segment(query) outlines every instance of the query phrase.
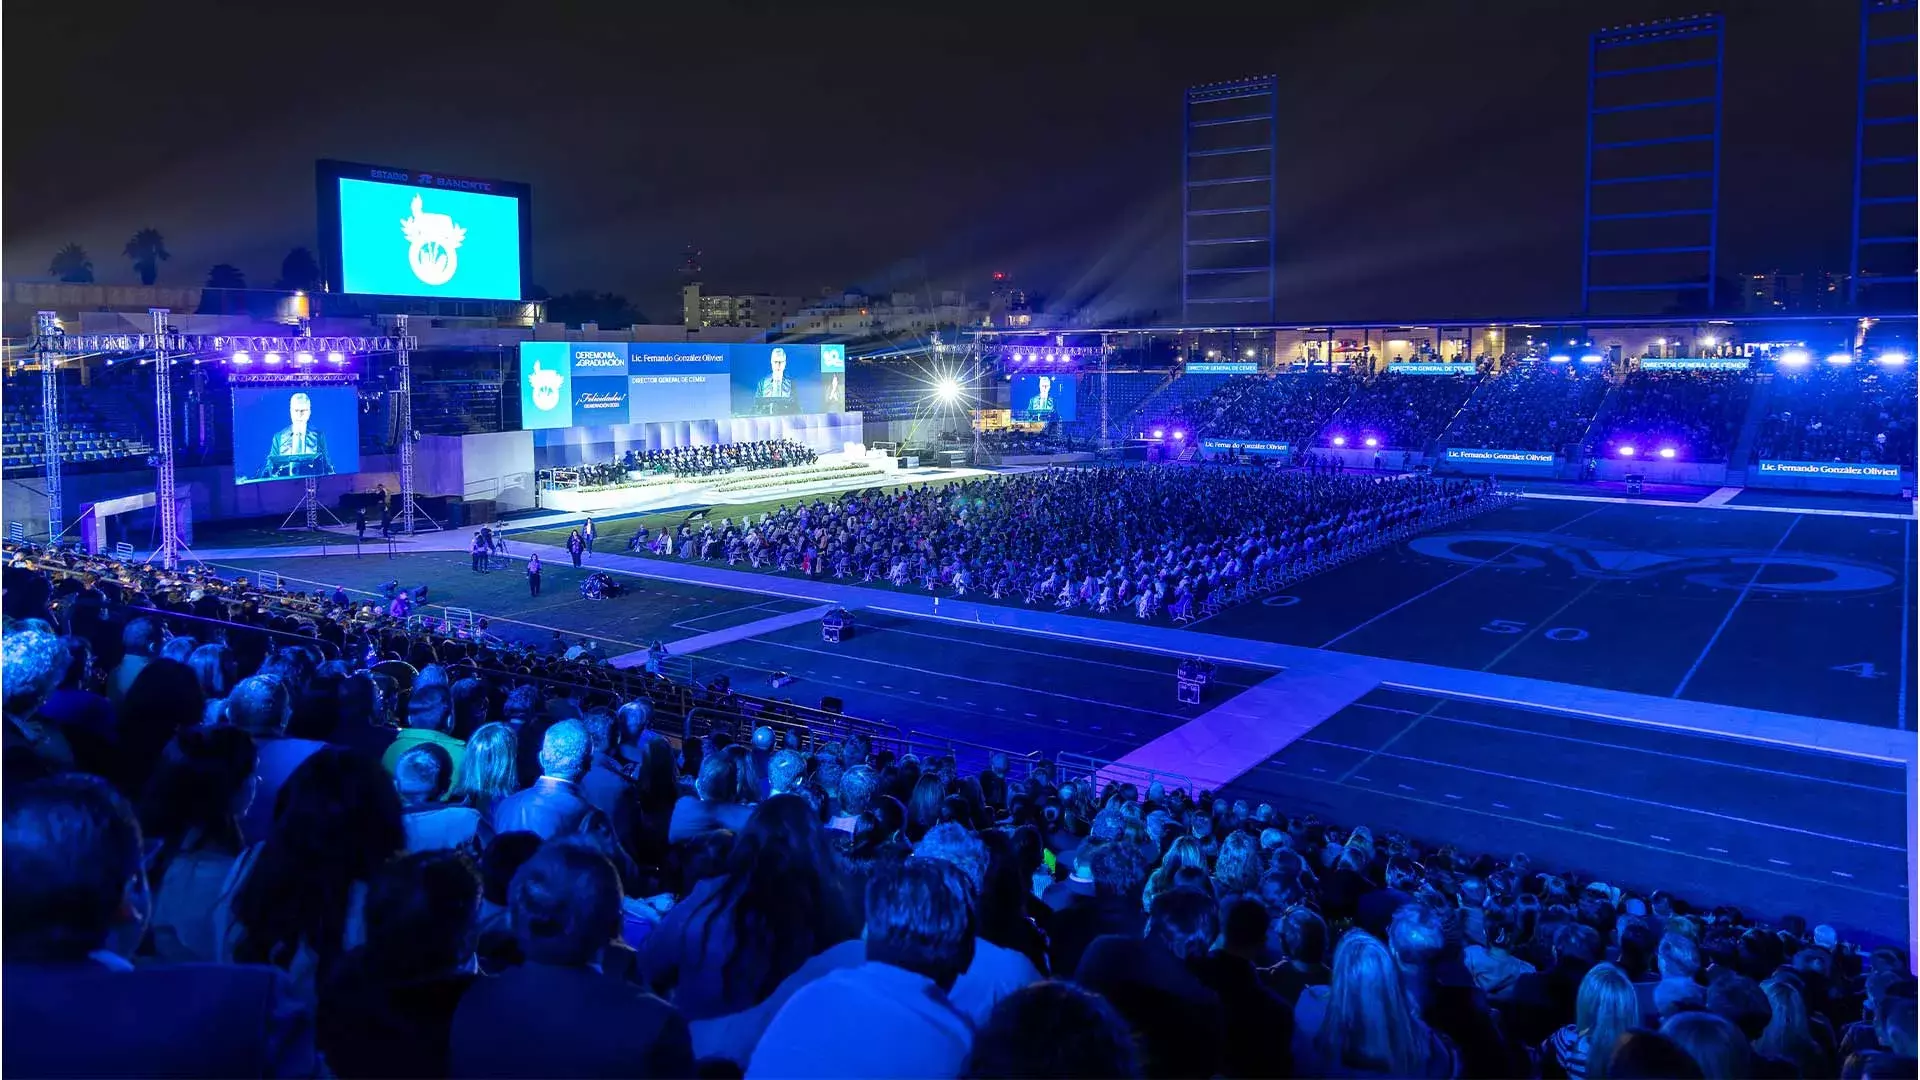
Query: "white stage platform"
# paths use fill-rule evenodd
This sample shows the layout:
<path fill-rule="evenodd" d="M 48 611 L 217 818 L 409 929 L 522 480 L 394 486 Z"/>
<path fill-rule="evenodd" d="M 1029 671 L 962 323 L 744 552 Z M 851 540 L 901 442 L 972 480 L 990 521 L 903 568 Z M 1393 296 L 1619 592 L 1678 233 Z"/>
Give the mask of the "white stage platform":
<path fill-rule="evenodd" d="M 544 490 L 539 493 L 540 508 L 561 514 L 602 516 L 645 512 L 675 507 L 738 505 L 805 498 L 874 486 L 986 475 L 992 470 L 968 468 L 903 467 L 899 459 L 883 455 L 839 452 L 821 455 L 818 464 L 865 464 L 867 469 L 814 482 L 718 490 L 719 482 L 738 482 L 753 477 L 751 472 L 704 478 L 692 478 L 665 484 L 586 491 Z"/>

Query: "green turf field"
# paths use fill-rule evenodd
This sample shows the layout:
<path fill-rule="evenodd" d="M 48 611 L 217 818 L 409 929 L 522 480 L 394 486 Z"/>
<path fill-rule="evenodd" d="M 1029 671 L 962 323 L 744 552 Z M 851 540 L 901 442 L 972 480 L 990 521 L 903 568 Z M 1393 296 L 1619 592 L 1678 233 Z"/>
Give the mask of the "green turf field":
<path fill-rule="evenodd" d="M 283 575 L 289 588 L 312 589 L 338 586 L 375 596 L 384 583 L 397 580 L 405 588 L 429 585 L 428 610 L 443 605 L 467 608 L 492 620 L 494 633 L 545 645 L 556 630 L 569 638 L 588 637 L 601 641 L 612 654 L 644 648 L 654 639 L 677 639 L 808 607 L 806 603 L 753 593 L 627 576 L 621 578 L 633 591 L 616 599 L 594 601 L 583 598 L 578 590 L 582 573 L 559 559 L 544 562 L 543 596 L 531 598 L 524 572 L 518 567 L 474 574 L 467 554 L 454 552 L 412 553 L 392 558 L 370 552 L 359 559 L 350 554 L 282 558 L 268 557 L 211 561 L 226 576 L 269 569 Z"/>
<path fill-rule="evenodd" d="M 663 525 L 676 525 L 690 513 L 704 508 L 716 517 L 727 516 L 737 520 L 744 515 L 756 515 L 777 510 L 780 506 L 836 497 L 845 492 L 832 492 L 739 504 L 695 504 L 661 512 L 654 512 L 595 521 L 598 537 L 596 546 L 604 550 L 623 550 L 626 542 L 642 525 L 655 529 Z M 564 545 L 572 527 L 528 530 L 509 533 L 514 540 L 542 544 Z M 971 478 L 952 477 L 917 481 L 880 486 L 884 492 L 919 486 L 940 486 Z"/>

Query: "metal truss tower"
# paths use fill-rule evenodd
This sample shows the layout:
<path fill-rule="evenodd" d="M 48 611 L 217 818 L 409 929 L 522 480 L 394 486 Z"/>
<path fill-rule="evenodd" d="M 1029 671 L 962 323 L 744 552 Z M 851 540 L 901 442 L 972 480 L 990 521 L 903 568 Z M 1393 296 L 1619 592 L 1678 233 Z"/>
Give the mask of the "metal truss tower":
<path fill-rule="evenodd" d="M 158 518 L 159 541 L 153 556 L 164 570 L 177 569 L 182 544 L 178 533 L 177 492 L 175 461 L 176 438 L 172 390 L 172 360 L 168 348 L 170 331 L 168 326 L 169 308 L 151 308 L 156 414 L 156 511 Z"/>
<path fill-rule="evenodd" d="M 1716 279 L 1725 40 L 1723 17 L 1712 14 L 1599 30 L 1590 42 L 1581 309 L 1590 314 L 1652 314 L 1680 298 L 1681 307 L 1712 311 L 1718 300 Z M 1622 293 L 1628 302 L 1607 304 L 1609 312 L 1594 311 L 1596 299 Z"/>
<path fill-rule="evenodd" d="M 56 312 L 39 310 L 36 317 L 35 354 L 41 373 L 44 472 L 48 521 L 48 545 L 56 545 L 64 528 L 62 478 L 60 454 L 60 398 L 57 361 L 62 357 L 54 339 L 60 332 Z"/>
<path fill-rule="evenodd" d="M 1901 312 L 1915 309 L 1916 270 L 1920 268 L 1920 217 L 1916 213 L 1916 139 L 1916 11 L 1915 0 L 1863 0 L 1861 7 L 1849 301 L 1854 310 L 1866 312 Z"/>
<path fill-rule="evenodd" d="M 1271 77 L 1203 85 L 1185 91 L 1182 172 L 1182 300 L 1184 321 L 1221 325 L 1265 323 L 1275 318 L 1277 283 L 1276 279 L 1278 79 Z"/>

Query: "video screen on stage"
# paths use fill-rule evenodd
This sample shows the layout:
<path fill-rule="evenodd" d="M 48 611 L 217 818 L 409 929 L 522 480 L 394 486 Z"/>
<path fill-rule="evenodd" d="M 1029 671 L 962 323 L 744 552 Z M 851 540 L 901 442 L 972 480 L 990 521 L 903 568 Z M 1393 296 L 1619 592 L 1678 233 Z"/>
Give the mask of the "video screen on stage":
<path fill-rule="evenodd" d="M 370 295 L 509 300 L 522 299 L 530 234 L 530 192 L 524 185 L 335 162 L 319 163 L 320 230 L 327 281 L 333 291 Z"/>
<path fill-rule="evenodd" d="M 780 345 L 596 342 L 522 342 L 520 389 L 522 428 L 532 430 L 737 417 L 776 416 L 840 412 L 845 410 L 845 353 L 843 345 Z"/>
<path fill-rule="evenodd" d="M 1077 419 L 1077 377 L 1069 374 L 1021 374 L 1013 377 L 1010 390 L 1010 402 L 1014 421 L 1021 423 L 1039 423 L 1057 420 L 1070 421 Z"/>
<path fill-rule="evenodd" d="M 349 384 L 317 385 L 233 386 L 234 479 L 236 484 L 311 478 L 359 471 L 359 404 L 357 387 Z"/>

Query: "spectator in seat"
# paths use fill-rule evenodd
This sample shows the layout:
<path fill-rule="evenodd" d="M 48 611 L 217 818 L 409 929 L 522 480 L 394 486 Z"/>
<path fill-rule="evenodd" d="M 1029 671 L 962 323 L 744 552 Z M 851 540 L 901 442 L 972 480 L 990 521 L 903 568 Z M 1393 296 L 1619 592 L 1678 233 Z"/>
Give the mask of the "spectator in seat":
<path fill-rule="evenodd" d="M 69 663 L 68 653 L 60 638 L 42 630 L 13 630 L 0 637 L 0 694 L 4 694 L 5 731 L 4 750 L 4 781 L 23 783 L 74 768 L 74 751 L 58 726 L 40 715 L 41 708 L 57 686 Z"/>
<path fill-rule="evenodd" d="M 403 805 L 403 823 L 407 836 L 407 850 L 411 853 L 441 850 L 463 849 L 477 854 L 492 837 L 492 829 L 478 811 L 470 807 L 443 802 L 452 775 L 452 766 L 444 750 L 434 744 L 417 744 L 402 754 L 395 770 L 394 785 Z"/>
<path fill-rule="evenodd" d="M 1306 989 L 1330 985 L 1331 969 L 1327 966 L 1328 932 L 1324 920 L 1309 907 L 1295 906 L 1286 910 L 1280 921 L 1279 937 L 1284 960 L 1264 973 L 1268 982 L 1282 998 L 1294 1005 Z"/>
<path fill-rule="evenodd" d="M 184 663 L 157 656 L 144 665 L 117 707 L 119 721 L 117 732 L 118 782 L 123 792 L 136 793 L 144 789 L 163 752 L 178 731 L 200 726 L 204 717 L 204 701 L 193 673 Z"/>
<path fill-rule="evenodd" d="M 878 775 L 873 768 L 865 764 L 856 764 L 844 769 L 838 792 L 838 813 L 827 821 L 827 829 L 852 835 L 855 822 L 869 809 L 878 786 Z"/>
<path fill-rule="evenodd" d="M 337 745 L 346 746 L 367 757 L 379 759 L 397 736 L 397 730 L 385 721 L 381 715 L 382 693 L 379 684 L 374 677 L 365 672 L 343 678 L 336 689 L 338 721 L 329 741 Z"/>
<path fill-rule="evenodd" d="M 402 754 L 416 745 L 429 744 L 438 746 L 446 752 L 457 771 L 465 753 L 465 743 L 449 733 L 452 724 L 451 689 L 432 683 L 424 686 L 415 684 L 409 699 L 406 728 L 400 731 L 382 756 L 381 764 L 390 773 L 394 772 Z"/>
<path fill-rule="evenodd" d="M 1734 1023 L 1714 1013 L 1696 1010 L 1679 1013 L 1665 1020 L 1659 1032 L 1671 1039 L 1693 1059 L 1705 1080 L 1742 1080 L 1752 1075 L 1749 1041 Z"/>
<path fill-rule="evenodd" d="M 303 999 L 312 1002 L 316 987 L 343 953 L 365 940 L 364 905 L 367 887 L 381 865 L 404 850 L 406 842 L 400 803 L 390 778 L 375 763 L 341 748 L 327 747 L 312 754 L 289 776 L 282 795 L 283 805 L 265 842 L 249 849 L 235 867 L 229 890 L 215 910 L 215 927 L 223 962 L 266 963 L 290 972 Z"/>
<path fill-rule="evenodd" d="M 1483 908 L 1481 923 L 1485 944 L 1470 944 L 1465 947 L 1463 959 L 1477 986 L 1491 996 L 1501 996 L 1519 976 L 1534 972 L 1533 966 L 1512 953 L 1520 933 L 1519 916 L 1511 904 L 1495 903 Z"/>
<path fill-rule="evenodd" d="M 1140 892 L 1145 881 L 1145 864 L 1139 850 L 1131 844 L 1111 842 L 1098 844 L 1092 858 L 1095 892 L 1092 897 L 1077 897 L 1056 913 L 1052 921 L 1051 970 L 1063 974 L 1077 971 L 1082 954 L 1095 938 L 1109 934 L 1138 936 L 1143 926 Z"/>
<path fill-rule="evenodd" d="M 518 740 L 515 730 L 505 723 L 490 723 L 477 730 L 469 741 L 461 762 L 455 771 L 456 778 L 452 792 L 453 798 L 478 811 L 490 821 L 494 811 L 502 801 L 521 790 Z"/>
<path fill-rule="evenodd" d="M 118 709 L 134 681 L 147 664 L 159 656 L 163 643 L 163 631 L 159 622 L 150 617 L 138 617 L 128 621 L 122 632 L 123 656 L 108 677 L 107 698 Z"/>
<path fill-rule="evenodd" d="M 1627 1032 L 1618 1039 L 1608 1060 L 1605 1075 L 1611 1080 L 1704 1080 L 1699 1066 L 1688 1052 L 1672 1039 L 1655 1031 L 1642 1028 Z"/>
<path fill-rule="evenodd" d="M 326 745 L 316 741 L 289 737 L 284 733 L 292 711 L 292 700 L 285 683 L 274 675 L 255 675 L 239 682 L 227 698 L 227 721 L 253 737 L 258 753 L 257 774 L 258 784 L 254 799 L 241 820 L 242 836 L 250 843 L 258 843 L 268 838 L 277 808 L 280 792 L 298 766 Z"/>
<path fill-rule="evenodd" d="M 347 954 L 320 993 L 316 1022 L 318 1043 L 331 1074 L 342 1078 L 403 1076 L 434 1077 L 447 1075 L 454 1012 L 474 980 L 475 921 L 481 886 L 477 872 L 464 854 L 427 850 L 385 865 L 370 885 L 367 898 L 367 941 Z"/>
<path fill-rule="evenodd" d="M 1701 964 L 1698 945 L 1692 937 L 1670 930 L 1661 936 L 1655 955 L 1654 964 L 1657 981 L 1636 983 L 1643 1018 L 1648 1022 L 1684 1011 L 1704 1007 L 1704 988 L 1695 980 Z"/>
<path fill-rule="evenodd" d="M 1074 981 L 1106 998 L 1128 1022 L 1141 1044 L 1147 1076 L 1209 1076 L 1218 1071 L 1222 1060 L 1225 1015 L 1220 997 L 1195 974 L 1219 929 L 1214 899 L 1195 889 L 1175 888 L 1155 898 L 1144 937 L 1137 933 L 1104 935 L 1090 943 L 1075 970 Z"/>
<path fill-rule="evenodd" d="M 501 800 L 494 809 L 493 824 L 496 833 L 530 831 L 548 840 L 577 833 L 594 824 L 605 830 L 606 820 L 581 794 L 579 784 L 590 763 L 590 743 L 585 726 L 580 721 L 566 720 L 553 725 L 545 731 L 539 756 L 541 775 L 531 786 Z"/>
<path fill-rule="evenodd" d="M 805 778 L 806 760 L 797 753 L 790 750 L 779 750 L 769 757 L 767 767 L 767 779 L 769 795 L 798 794 Z"/>
<path fill-rule="evenodd" d="M 1413 892 L 1418 886 L 1417 869 L 1411 861 L 1400 855 L 1388 859 L 1384 874 L 1385 886 L 1362 894 L 1358 899 L 1355 923 L 1359 928 L 1385 941 L 1394 913 L 1401 907 L 1414 902 Z"/>
<path fill-rule="evenodd" d="M 789 975 L 822 949 L 856 935 L 851 910 L 834 874 L 834 862 L 810 806 L 800 796 L 778 796 L 757 807 L 733 845 L 724 874 L 698 882 L 686 899 L 674 906 L 643 945 L 638 965 L 647 984 L 665 993 L 691 1021 L 739 1012 L 765 999 Z"/>
<path fill-rule="evenodd" d="M 1096 895 L 1092 864 L 1096 845 L 1080 844 L 1073 850 L 1071 868 L 1066 878 L 1049 883 L 1042 893 L 1041 899 L 1048 908 L 1056 912 L 1061 910 L 1077 898 L 1091 899 Z"/>
<path fill-rule="evenodd" d="M 91 691 L 94 662 L 92 647 L 87 638 L 76 634 L 62 639 L 68 651 L 68 661 L 64 675 L 38 711 L 41 720 L 54 724 L 75 744 L 89 742 L 109 747 L 116 728 L 114 710 L 105 697 Z M 87 752 L 77 749 L 83 762 Z M 108 758 L 102 753 L 95 755 L 104 761 Z"/>
<path fill-rule="evenodd" d="M 1043 982 L 1018 990 L 1002 999 L 977 1031 L 962 1076 L 979 1080 L 1018 1080 L 1022 1078 L 1134 1078 L 1142 1075 L 1138 1052 L 1125 1021 L 1099 996 L 1066 982 Z"/>
<path fill-rule="evenodd" d="M 1843 1076 L 1880 1077 L 1910 1077 L 1916 1075 L 1916 1001 L 1911 977 L 1883 992 L 1875 1012 L 1874 1027 L 1880 1048 L 1856 1052 L 1847 1059 L 1842 1070 Z"/>
<path fill-rule="evenodd" d="M 976 936 L 972 961 L 947 994 L 952 1005 L 977 1025 L 983 1023 L 999 1000 L 1023 987 L 1041 981 L 1042 975 L 1034 963 L 1019 951 L 996 944 L 978 935 L 980 920 L 976 919 Z M 959 824 L 947 823 L 933 827 L 915 848 L 914 859 L 942 859 L 958 869 L 969 888 L 969 900 L 977 914 L 981 911 L 987 885 L 990 855 L 982 839 Z"/>
<path fill-rule="evenodd" d="M 695 794 L 679 798 L 674 807 L 669 827 L 669 842 L 676 844 L 702 833 L 721 828 L 737 832 L 744 828 L 753 811 L 752 801 L 757 787 L 747 766 L 745 747 L 732 746 L 708 756 L 702 761 L 695 785 Z"/>
<path fill-rule="evenodd" d="M 1755 1051 L 1765 1057 L 1790 1063 L 1802 1077 L 1828 1076 L 1834 1072 L 1830 1059 L 1814 1036 L 1809 1024 L 1808 1012 L 1800 990 L 1786 977 L 1774 977 L 1761 985 L 1771 1007 L 1771 1015 L 1767 1026 L 1754 1044 Z"/>
<path fill-rule="evenodd" d="M 1451 1044 L 1422 1021 L 1402 985 L 1399 971 L 1388 946 L 1362 931 L 1351 931 L 1342 938 L 1335 952 L 1331 984 L 1326 989 L 1309 988 L 1296 1004 L 1293 1055 L 1296 1075 L 1312 1076 L 1454 1077 L 1461 1074 L 1460 1064 Z"/>
<path fill-rule="evenodd" d="M 1223 904 L 1221 940 L 1197 966 L 1197 974 L 1222 1002 L 1225 1037 L 1221 1059 L 1222 1072 L 1230 1076 L 1289 1076 L 1293 1002 L 1274 992 L 1261 980 L 1257 966 L 1263 961 L 1268 938 L 1268 913 L 1261 901 L 1245 895 L 1228 898 Z"/>
<path fill-rule="evenodd" d="M 1543 1075 L 1551 1077 L 1563 1076 L 1576 1080 L 1606 1077 L 1612 1049 L 1620 1037 L 1640 1024 L 1638 1000 L 1633 985 L 1623 970 L 1616 965 L 1604 963 L 1594 966 L 1582 981 L 1577 1001 L 1575 1021 L 1555 1032 L 1540 1049 Z"/>
<path fill-rule="evenodd" d="M 224 700 L 239 680 L 238 661 L 231 648 L 224 643 L 209 643 L 197 647 L 186 662 L 194 673 L 206 702 L 203 721 L 210 725 L 224 720 Z"/>
<path fill-rule="evenodd" d="M 511 923 L 524 962 L 468 988 L 453 1016 L 449 1074 L 464 1077 L 684 1077 L 695 1072 L 687 1023 L 675 1008 L 630 983 L 602 974 L 595 966 L 622 930 L 620 874 L 602 852 L 574 840 L 544 845 L 515 875 L 510 890 Z"/>
<path fill-rule="evenodd" d="M 146 862 L 154 906 L 149 918 L 151 948 L 156 956 L 168 962 L 213 961 L 220 951 L 215 937 L 214 910 L 244 846 L 238 822 L 255 796 L 257 755 L 252 738 L 235 727 L 183 729 L 168 747 L 139 804 L 139 814 L 152 851 Z"/>
<path fill-rule="evenodd" d="M 865 888 L 866 961 L 859 966 L 829 973 L 800 989 L 777 1014 L 752 1054 L 747 1077 L 957 1077 L 973 1045 L 973 1025 L 948 1001 L 947 992 L 971 964 L 975 938 L 969 888 L 959 870 L 940 859 L 920 859 L 878 870 Z"/>
<path fill-rule="evenodd" d="M 1592 928 L 1576 922 L 1565 922 L 1553 929 L 1552 963 L 1549 969 L 1518 977 L 1501 1003 L 1502 1015 L 1509 1035 L 1525 1044 L 1537 1044 L 1575 1018 L 1579 987 L 1587 972 L 1600 958 L 1600 937 Z"/>
<path fill-rule="evenodd" d="M 8 790 L 0 862 L 0 942 L 6 991 L 0 1005 L 9 1074 L 43 1077 L 156 1076 L 313 1076 L 317 1071 L 309 1012 L 281 972 L 259 966 L 190 965 L 135 968 L 126 960 L 139 938 L 149 903 L 140 826 L 127 802 L 100 779 L 70 774 Z"/>

